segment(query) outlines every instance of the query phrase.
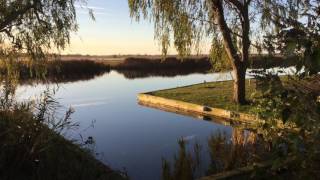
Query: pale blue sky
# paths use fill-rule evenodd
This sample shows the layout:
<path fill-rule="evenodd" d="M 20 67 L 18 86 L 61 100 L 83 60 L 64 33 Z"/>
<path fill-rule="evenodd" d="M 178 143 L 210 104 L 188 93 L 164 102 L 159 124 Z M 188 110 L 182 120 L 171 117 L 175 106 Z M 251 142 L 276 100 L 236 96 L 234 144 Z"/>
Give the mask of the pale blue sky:
<path fill-rule="evenodd" d="M 84 54 L 99 55 L 122 54 L 160 54 L 161 50 L 156 41 L 154 41 L 153 28 L 153 24 L 147 21 L 136 22 L 129 17 L 129 12 L 127 0 L 88 0 L 88 7 L 94 10 L 96 21 L 92 21 L 89 17 L 88 10 L 77 5 L 79 31 L 72 36 L 71 46 L 63 53 L 72 54 Z M 175 51 L 171 49 L 170 53 L 175 53 Z"/>

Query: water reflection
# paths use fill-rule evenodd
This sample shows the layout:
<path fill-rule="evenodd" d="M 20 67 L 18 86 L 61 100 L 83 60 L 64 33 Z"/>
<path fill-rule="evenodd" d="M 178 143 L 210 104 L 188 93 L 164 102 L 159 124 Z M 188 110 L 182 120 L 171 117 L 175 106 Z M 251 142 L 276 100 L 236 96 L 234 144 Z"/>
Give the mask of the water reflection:
<path fill-rule="evenodd" d="M 206 176 L 212 176 L 207 179 L 238 179 L 236 178 L 246 179 L 250 177 L 253 178 L 254 168 L 249 168 L 251 165 L 268 160 L 271 154 L 269 144 L 262 140 L 256 133 L 240 128 L 234 128 L 232 131 L 231 136 L 224 132 L 216 132 L 209 137 L 207 147 L 208 151 L 201 151 L 202 146 L 196 143 L 191 145 L 183 139 L 178 140 L 179 150 L 175 155 L 173 161 L 171 162 L 164 159 L 162 165 L 162 180 L 191 180 Z M 207 159 L 200 158 L 209 153 L 209 164 L 205 165 L 202 162 Z M 244 169 L 246 170 L 241 170 L 238 168 Z M 227 173 L 223 172 L 230 171 Z"/>
<path fill-rule="evenodd" d="M 73 106 L 76 111 L 72 118 L 81 124 L 81 128 L 77 130 L 69 132 L 66 137 L 72 139 L 79 139 L 79 133 L 85 138 L 91 136 L 95 139 L 97 156 L 101 161 L 115 169 L 121 170 L 126 169 L 132 180 L 139 180 L 160 179 L 162 172 L 162 157 L 170 162 L 174 162 L 174 154 L 178 154 L 179 148 L 177 140 L 182 138 L 188 142 L 188 146 L 192 146 L 197 143 L 202 147 L 201 162 L 203 173 L 207 170 L 211 162 L 211 158 L 209 152 L 208 140 L 212 135 L 216 135 L 220 132 L 226 134 L 228 141 L 235 132 L 234 127 L 243 129 L 243 127 L 233 124 L 223 123 L 217 118 L 197 116 L 192 117 L 187 114 L 178 114 L 174 113 L 142 106 L 137 103 L 137 93 L 146 92 L 162 89 L 177 87 L 204 82 L 228 80 L 232 79 L 230 73 L 222 73 L 179 75 L 172 77 L 153 77 L 132 79 L 128 79 L 121 74 L 115 71 L 108 73 L 87 81 L 81 81 L 65 83 L 61 83 L 55 97 L 66 108 Z M 38 94 L 46 89 L 46 85 L 40 84 L 35 86 L 31 85 L 20 86 L 17 92 L 17 96 L 21 99 L 28 99 Z M 95 122 L 92 129 L 92 122 Z"/>
<path fill-rule="evenodd" d="M 166 69 L 162 69 L 154 70 L 156 69 L 147 70 L 149 69 L 143 70 L 115 70 L 119 73 L 122 74 L 125 78 L 130 79 L 144 78 L 155 77 L 174 77 L 180 75 L 188 75 L 196 73 L 203 74 L 207 74 L 210 69 L 211 68 L 203 69 L 182 69 L 176 68 L 174 69 L 170 69 L 164 70 Z"/>
<path fill-rule="evenodd" d="M 176 76 L 171 78 L 163 77 L 152 77 L 140 79 L 134 79 L 128 80 L 121 74 L 115 71 L 109 73 L 88 81 L 81 81 L 70 83 L 61 83 L 55 97 L 64 107 L 74 106 L 75 112 L 73 119 L 80 123 L 81 128 L 77 130 L 71 131 L 65 137 L 75 139 L 79 139 L 79 133 L 81 133 L 84 139 L 90 136 L 94 137 L 96 144 L 96 152 L 100 154 L 97 156 L 101 161 L 115 169 L 121 170 L 125 167 L 132 180 L 139 180 L 160 179 L 161 175 L 162 158 L 171 159 L 178 148 L 177 140 L 184 136 L 191 143 L 196 141 L 203 145 L 207 144 L 207 139 L 213 132 L 220 131 L 226 131 L 229 135 L 232 131 L 232 127 L 221 124 L 211 122 L 194 120 L 195 118 L 154 109 L 144 107 L 137 104 L 136 98 L 138 93 L 160 89 L 182 86 L 207 81 L 224 80 L 230 78 L 230 73 L 220 74 L 194 74 L 183 76 Z M 46 85 L 40 84 L 35 86 L 29 85 L 22 86 L 18 88 L 17 95 L 22 99 L 28 99 L 38 94 L 46 89 Z M 94 128 L 86 128 L 91 126 L 94 120 Z"/>
<path fill-rule="evenodd" d="M 200 114 L 200 113 L 198 114 L 194 112 L 185 111 L 181 110 L 177 110 L 169 107 L 164 106 L 160 106 L 153 104 L 149 103 L 145 103 L 140 101 L 138 103 L 139 105 L 151 108 L 153 108 L 168 112 L 172 112 L 173 113 L 182 115 L 192 117 L 198 120 L 201 120 L 214 123 L 221 124 L 227 126 L 238 127 L 250 129 L 252 128 L 253 124 L 249 123 L 239 122 L 228 119 L 224 119 L 220 117 L 210 116 Z"/>
<path fill-rule="evenodd" d="M 137 104 L 137 93 L 146 92 L 162 89 L 177 87 L 204 82 L 230 80 L 231 76 L 230 73 L 192 74 L 183 76 L 179 75 L 172 77 L 153 77 L 133 79 L 128 79 L 116 71 L 112 71 L 89 81 L 80 81 L 60 84 L 55 97 L 66 108 L 73 106 L 76 111 L 72 118 L 80 123 L 81 128 L 77 130 L 69 132 L 66 137 L 72 139 L 79 139 L 79 132 L 85 138 L 91 136 L 95 138 L 97 156 L 101 161 L 115 169 L 123 170 L 124 166 L 132 180 L 139 180 L 160 179 L 162 171 L 162 157 L 171 162 L 174 162 L 174 156 L 179 150 L 179 145 L 176 140 L 183 138 L 191 145 L 197 143 L 202 147 L 202 152 L 206 152 L 201 155 L 203 169 L 207 169 L 211 163 L 208 144 L 208 140 L 213 133 L 224 132 L 229 140 L 235 132 L 233 127 L 222 123 L 217 119 L 210 117 L 199 117 L 208 121 L 196 119 L 198 118 L 173 113 L 141 106 Z M 46 89 L 46 85 L 40 84 L 35 86 L 31 85 L 20 86 L 16 94 L 22 99 L 28 99 L 38 94 Z M 94 121 L 94 128 L 87 128 L 91 126 Z"/>
<path fill-rule="evenodd" d="M 222 73 L 201 74 L 194 70 L 186 71 L 176 70 L 166 71 L 162 70 L 156 71 L 111 71 L 103 74 L 99 73 L 93 75 L 76 77 L 78 76 L 65 77 L 61 81 L 60 88 L 55 97 L 63 106 L 67 108 L 71 106 L 75 108 L 75 113 L 73 119 L 80 123 L 81 128 L 77 130 L 68 132 L 65 137 L 72 139 L 79 139 L 79 133 L 83 138 L 90 137 L 95 137 L 97 157 L 104 163 L 115 169 L 126 169 L 132 180 L 139 180 L 160 179 L 162 170 L 162 157 L 171 162 L 174 162 L 174 156 L 182 145 L 177 144 L 177 140 L 181 138 L 191 144 L 199 144 L 204 152 L 209 152 L 208 141 L 212 134 L 216 134 L 219 132 L 224 132 L 228 140 L 235 134 L 235 129 L 227 124 L 222 123 L 217 119 L 210 117 L 199 117 L 207 121 L 200 121 L 193 117 L 144 107 L 137 104 L 136 97 L 138 93 L 151 91 L 188 85 L 197 83 L 214 81 L 231 80 L 232 78 L 230 72 Z M 30 84 L 19 87 L 17 94 L 21 99 L 29 99 L 34 96 L 45 90 L 47 85 L 39 84 L 35 86 Z M 204 153 L 201 157 L 202 161 L 201 166 L 208 168 L 212 164 L 210 154 Z M 95 122 L 93 128 L 87 128 L 92 126 L 92 122 Z M 231 146 L 226 145 L 226 148 Z"/>
<path fill-rule="evenodd" d="M 44 80 L 40 79 L 30 78 L 22 78 L 21 84 L 30 85 L 40 83 L 69 83 L 81 81 L 90 81 L 108 74 L 112 72 L 117 72 L 118 75 L 122 75 L 126 79 L 131 80 L 149 78 L 155 77 L 168 78 L 173 78 L 179 76 L 188 76 L 193 74 L 204 75 L 212 74 L 215 78 L 213 79 L 226 80 L 232 80 L 231 72 L 212 73 L 208 68 L 198 68 L 188 69 L 173 68 L 169 69 L 156 69 L 134 70 L 127 70 L 117 69 L 119 70 L 101 69 L 84 72 L 86 73 L 75 72 L 68 74 L 61 74 L 49 76 Z M 295 71 L 293 67 L 286 68 L 272 68 L 268 70 L 272 72 L 277 72 L 281 75 L 291 74 Z M 255 74 L 254 70 L 249 69 L 247 73 L 247 78 L 251 78 Z"/>
<path fill-rule="evenodd" d="M 44 84 L 47 83 L 67 83 L 81 81 L 89 81 L 102 76 L 110 73 L 111 71 L 108 69 L 99 69 L 83 73 L 82 72 L 78 72 L 66 74 L 60 73 L 56 75 L 49 75 L 45 78 L 47 79 L 37 78 L 27 77 L 21 78 L 20 83 L 21 84 L 30 85 L 40 83 Z M 178 76 L 196 74 L 194 73 L 201 74 L 208 74 L 210 70 L 204 69 L 182 69 L 177 68 L 173 69 L 169 69 L 165 70 L 163 69 L 155 70 L 157 69 L 145 70 L 111 70 L 121 74 L 125 78 L 130 80 L 146 78 L 155 77 L 174 77 Z"/>

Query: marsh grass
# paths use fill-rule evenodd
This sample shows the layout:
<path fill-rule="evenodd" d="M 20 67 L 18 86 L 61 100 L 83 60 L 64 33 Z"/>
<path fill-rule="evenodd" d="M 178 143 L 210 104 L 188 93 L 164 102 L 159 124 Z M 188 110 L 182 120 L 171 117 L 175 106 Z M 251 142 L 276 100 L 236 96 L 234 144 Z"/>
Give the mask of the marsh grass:
<path fill-rule="evenodd" d="M 141 69 L 139 70 L 156 69 L 199 69 L 210 70 L 210 68 L 211 64 L 209 59 L 205 57 L 201 57 L 191 58 L 180 59 L 176 57 L 168 57 L 164 59 L 158 58 L 156 59 L 142 58 L 128 57 L 130 58 L 126 58 L 123 62 L 118 64 L 118 65 L 112 68 L 116 69 L 135 70 Z"/>
<path fill-rule="evenodd" d="M 149 71 L 154 70 L 167 70 L 174 69 L 178 71 L 181 70 L 193 70 L 205 72 L 209 71 L 214 72 L 227 71 L 232 69 L 229 65 L 222 68 L 212 67 L 217 65 L 207 56 L 193 56 L 182 58 L 175 56 L 169 56 L 164 58 L 162 57 L 154 57 L 150 56 L 140 57 L 131 56 L 133 57 L 126 57 L 122 60 L 120 60 L 116 63 L 111 63 L 110 66 L 112 69 L 119 70 L 136 70 L 134 71 L 140 70 L 144 71 L 149 70 Z M 281 56 L 252 55 L 250 58 L 250 63 L 249 68 L 257 69 L 258 68 L 284 67 L 288 67 L 293 66 L 297 62 L 297 58 L 293 57 L 289 58 L 285 58 Z M 98 61 L 102 63 L 108 64 L 108 60 L 102 61 Z"/>

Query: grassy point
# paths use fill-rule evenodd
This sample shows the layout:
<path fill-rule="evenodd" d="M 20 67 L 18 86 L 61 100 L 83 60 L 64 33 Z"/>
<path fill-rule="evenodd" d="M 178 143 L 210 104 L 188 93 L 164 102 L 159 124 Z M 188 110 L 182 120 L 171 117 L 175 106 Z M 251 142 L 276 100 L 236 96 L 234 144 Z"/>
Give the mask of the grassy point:
<path fill-rule="evenodd" d="M 233 81 L 221 81 L 219 82 L 208 82 L 187 86 L 170 89 L 168 89 L 151 92 L 152 95 L 170 99 L 178 100 L 186 102 L 191 103 L 218 108 L 239 112 L 248 113 L 253 106 L 251 105 L 239 105 L 235 104 L 232 100 L 233 94 Z M 250 100 L 252 95 L 256 90 L 256 80 L 252 79 L 246 79 L 246 95 L 248 100 Z"/>

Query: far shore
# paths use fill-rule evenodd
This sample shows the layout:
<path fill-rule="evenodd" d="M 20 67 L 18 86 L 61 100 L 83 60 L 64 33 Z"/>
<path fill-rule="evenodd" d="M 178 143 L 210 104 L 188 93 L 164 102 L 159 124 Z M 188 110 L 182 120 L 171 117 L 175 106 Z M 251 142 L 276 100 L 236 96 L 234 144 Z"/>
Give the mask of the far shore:
<path fill-rule="evenodd" d="M 141 55 L 109 56 L 98 56 L 66 55 L 62 55 L 55 61 L 49 61 L 45 65 L 45 69 L 35 66 L 30 66 L 27 62 L 23 61 L 17 64 L 19 68 L 19 75 L 22 80 L 29 83 L 29 80 L 42 80 L 45 76 L 45 81 L 54 82 L 65 82 L 81 80 L 88 80 L 114 70 L 122 74 L 128 79 L 143 78 L 152 76 L 171 77 L 178 75 L 185 75 L 193 73 L 205 73 L 226 71 L 230 71 L 231 67 L 222 69 L 219 71 L 214 70 L 213 65 L 209 57 L 205 55 L 194 55 L 183 58 L 183 59 L 178 56 L 171 55 L 164 58 L 160 55 Z M 270 56 L 264 55 L 260 56 L 256 55 L 251 55 L 250 63 L 248 68 L 253 69 L 265 68 L 282 67 L 286 68 L 292 66 L 297 62 L 297 58 L 284 58 L 281 56 Z M 6 63 L 2 62 L 0 65 L 0 74 L 7 74 Z"/>
<path fill-rule="evenodd" d="M 61 60 L 65 61 L 76 60 L 80 60 L 78 61 L 84 60 L 88 60 L 97 62 L 102 63 L 106 65 L 110 65 L 110 67 L 115 67 L 127 60 L 130 59 L 138 59 L 157 60 L 162 60 L 164 56 L 160 55 L 61 55 Z M 209 56 L 207 55 L 191 55 L 186 58 L 193 59 L 199 59 L 206 58 Z M 173 58 L 178 59 L 179 56 L 177 55 L 167 55 L 166 58 Z"/>
<path fill-rule="evenodd" d="M 62 55 L 60 60 L 67 61 L 76 60 L 80 61 L 85 60 L 95 61 L 95 62 L 110 66 L 111 69 L 119 69 L 119 67 L 127 68 L 129 66 L 121 66 L 131 61 L 142 62 L 138 64 L 141 64 L 150 61 L 155 62 L 153 61 L 163 62 L 167 60 L 178 60 L 182 62 L 185 60 L 193 60 L 199 62 L 205 61 L 210 62 L 209 55 L 202 54 L 200 55 L 190 55 L 182 58 L 177 55 L 167 55 L 164 59 L 164 56 L 160 55 Z M 263 65 L 267 65 L 267 67 L 277 67 L 275 66 L 285 67 L 292 66 L 296 62 L 296 58 L 293 57 L 289 58 L 285 58 L 280 55 L 274 55 L 272 56 L 265 54 L 260 55 L 256 54 L 252 54 L 250 57 L 252 61 L 253 68 L 257 68 L 266 67 Z M 139 65 L 135 62 L 135 68 Z"/>

